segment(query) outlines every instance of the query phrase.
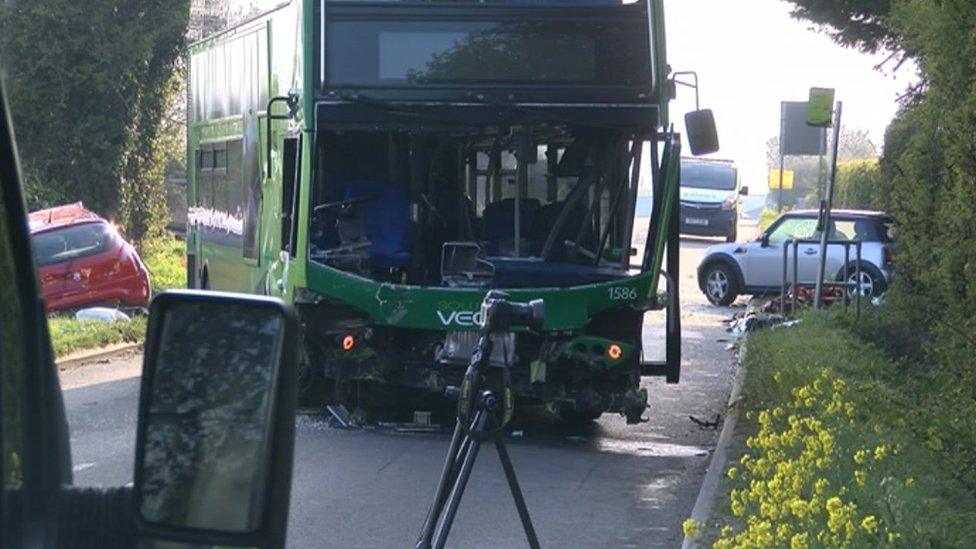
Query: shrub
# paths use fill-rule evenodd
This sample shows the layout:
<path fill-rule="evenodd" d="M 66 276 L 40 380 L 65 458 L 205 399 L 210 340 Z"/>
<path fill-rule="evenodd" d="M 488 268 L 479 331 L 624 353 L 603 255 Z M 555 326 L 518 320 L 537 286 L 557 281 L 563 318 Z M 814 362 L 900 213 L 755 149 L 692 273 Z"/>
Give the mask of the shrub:
<path fill-rule="evenodd" d="M 833 317 L 824 313 L 807 315 L 799 326 L 751 335 L 744 364 L 746 368 L 744 428 L 749 434 L 743 454 L 727 469 L 730 517 L 725 521 L 714 547 L 767 546 L 807 547 L 822 546 L 963 546 L 976 537 L 976 500 L 959 480 L 945 453 L 947 438 L 954 435 L 935 414 L 908 413 L 919 404 L 898 378 L 904 374 L 904 365 L 890 359 L 879 349 L 860 340 Z"/>
<path fill-rule="evenodd" d="M 186 287 L 186 243 L 167 233 L 163 234 L 165 235 L 143 241 L 140 254 L 150 274 L 153 295 L 168 289 Z"/>
<path fill-rule="evenodd" d="M 834 206 L 840 208 L 865 209 L 882 209 L 882 199 L 881 172 L 879 163 L 877 159 L 868 159 L 864 160 L 852 160 L 839 165 L 836 176 Z"/>
<path fill-rule="evenodd" d="M 764 207 L 761 212 L 758 223 L 758 228 L 760 232 L 765 231 L 780 215 L 781 213 L 772 208 Z"/>

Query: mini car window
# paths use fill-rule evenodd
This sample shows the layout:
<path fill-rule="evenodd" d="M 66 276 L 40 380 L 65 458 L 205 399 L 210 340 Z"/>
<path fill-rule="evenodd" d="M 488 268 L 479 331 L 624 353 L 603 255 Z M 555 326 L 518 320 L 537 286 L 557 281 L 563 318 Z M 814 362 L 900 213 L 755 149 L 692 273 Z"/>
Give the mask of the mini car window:
<path fill-rule="evenodd" d="M 110 227 L 104 223 L 88 223 L 85 224 L 47 231 L 33 235 L 32 240 L 36 265 L 39 267 L 81 258 L 101 253 L 109 249 L 112 243 L 113 233 Z"/>
<path fill-rule="evenodd" d="M 769 242 L 784 242 L 788 240 L 799 239 L 807 239 L 814 238 L 816 232 L 817 220 L 813 218 L 790 217 L 785 219 L 770 233 Z"/>
<path fill-rule="evenodd" d="M 863 240 L 865 236 L 863 222 L 861 226 L 857 226 L 855 221 L 849 220 L 836 220 L 833 224 L 833 228 L 830 235 L 830 240 L 855 240 L 859 239 Z M 858 234 L 858 229 L 861 229 L 861 234 Z"/>
<path fill-rule="evenodd" d="M 883 226 L 876 219 L 864 218 L 866 219 L 844 220 L 836 220 L 834 223 L 834 230 L 831 235 L 831 239 L 840 240 L 847 240 L 867 242 L 887 241 L 889 240 Z"/>

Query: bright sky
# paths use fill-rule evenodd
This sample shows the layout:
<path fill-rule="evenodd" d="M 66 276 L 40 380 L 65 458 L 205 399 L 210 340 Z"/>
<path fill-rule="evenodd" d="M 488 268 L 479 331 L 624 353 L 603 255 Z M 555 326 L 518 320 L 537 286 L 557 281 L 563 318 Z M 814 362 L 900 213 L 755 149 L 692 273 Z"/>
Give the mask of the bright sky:
<path fill-rule="evenodd" d="M 673 71 L 694 70 L 699 74 L 701 106 L 714 110 L 721 148 L 715 157 L 734 159 L 739 166 L 742 184 L 750 186 L 753 195 L 766 192 L 766 141 L 779 133 L 779 106 L 781 101 L 805 101 L 810 87 L 830 87 L 836 90 L 835 98 L 843 102 L 842 124 L 847 128 L 868 130 L 872 140 L 880 149 L 886 127 L 896 112 L 895 99 L 913 79 L 914 69 L 906 65 L 893 77 L 872 69 L 884 56 L 871 56 L 838 46 L 825 35 L 812 31 L 809 24 L 789 18 L 790 4 L 780 0 L 665 0 L 668 59 Z M 672 119 L 683 131 L 683 113 L 694 109 L 694 92 L 690 88 L 678 87 L 678 100 L 672 103 Z"/>

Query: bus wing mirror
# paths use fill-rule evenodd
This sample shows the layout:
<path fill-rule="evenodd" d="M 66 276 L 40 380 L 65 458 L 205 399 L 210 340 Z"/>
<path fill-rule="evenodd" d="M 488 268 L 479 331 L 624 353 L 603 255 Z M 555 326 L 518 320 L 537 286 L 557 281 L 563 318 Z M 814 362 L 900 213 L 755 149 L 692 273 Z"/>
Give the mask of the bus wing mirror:
<path fill-rule="evenodd" d="M 295 380 L 298 321 L 293 308 L 276 299 L 215 292 L 183 291 L 161 293 L 151 303 L 138 417 L 133 501 L 138 539 L 208 546 L 283 547 L 288 516 L 294 442 Z"/>
<path fill-rule="evenodd" d="M 688 141 L 692 155 L 697 156 L 713 153 L 719 151 L 719 145 L 716 127 L 713 112 L 709 109 L 702 109 L 686 113 L 685 118 L 685 123 Z"/>
<path fill-rule="evenodd" d="M 747 186 L 742 186 L 740 189 L 739 194 L 743 196 L 747 196 L 749 193 L 749 187 Z"/>

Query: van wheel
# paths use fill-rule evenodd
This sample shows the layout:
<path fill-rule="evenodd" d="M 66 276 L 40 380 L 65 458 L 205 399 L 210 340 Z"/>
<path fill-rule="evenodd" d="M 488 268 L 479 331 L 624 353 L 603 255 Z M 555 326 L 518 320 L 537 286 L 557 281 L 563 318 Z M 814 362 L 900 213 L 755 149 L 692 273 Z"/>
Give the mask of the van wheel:
<path fill-rule="evenodd" d="M 726 243 L 733 243 L 737 241 L 737 225 L 736 220 L 734 217 L 731 230 L 726 237 Z"/>
<path fill-rule="evenodd" d="M 723 263 L 712 263 L 706 271 L 703 290 L 708 301 L 714 305 L 723 306 L 728 306 L 735 300 L 738 294 L 736 279 L 731 267 Z"/>

